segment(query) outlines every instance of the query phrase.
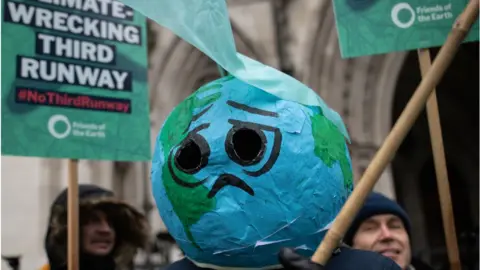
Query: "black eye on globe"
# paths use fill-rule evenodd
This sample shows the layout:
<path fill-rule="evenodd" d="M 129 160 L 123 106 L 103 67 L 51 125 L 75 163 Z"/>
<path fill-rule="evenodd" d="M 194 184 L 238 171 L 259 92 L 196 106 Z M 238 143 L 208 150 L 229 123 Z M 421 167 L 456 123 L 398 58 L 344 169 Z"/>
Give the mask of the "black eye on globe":
<path fill-rule="evenodd" d="M 259 163 L 262 159 L 265 153 L 266 145 L 266 137 L 264 133 L 259 129 L 254 129 L 243 127 L 238 127 L 234 126 L 228 133 L 225 143 L 225 149 L 230 159 L 240 165 L 245 166 L 253 165 Z"/>
<path fill-rule="evenodd" d="M 195 134 L 186 138 L 180 145 L 178 150 L 175 155 L 174 161 L 177 168 L 181 171 L 188 174 L 194 174 L 196 173 L 206 166 L 207 166 L 210 153 L 210 148 L 207 141 L 199 134 Z"/>

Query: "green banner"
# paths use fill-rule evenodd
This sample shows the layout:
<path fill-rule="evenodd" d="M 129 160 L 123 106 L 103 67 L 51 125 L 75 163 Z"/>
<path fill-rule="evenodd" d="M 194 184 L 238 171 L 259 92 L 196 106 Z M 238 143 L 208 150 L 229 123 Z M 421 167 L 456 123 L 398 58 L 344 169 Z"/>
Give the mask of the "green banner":
<path fill-rule="evenodd" d="M 2 90 L 2 155 L 8 155 L 82 159 L 137 161 L 150 160 L 150 129 L 147 72 L 147 55 L 146 18 L 120 2 L 95 0 L 2 0 Z"/>
<path fill-rule="evenodd" d="M 333 0 L 336 22 L 340 45 L 341 54 L 343 58 L 357 57 L 366 55 L 381 54 L 396 51 L 412 50 L 422 48 L 436 47 L 443 45 L 456 19 L 464 9 L 469 0 Z M 477 21 L 465 41 L 477 41 L 479 37 L 479 25 Z"/>

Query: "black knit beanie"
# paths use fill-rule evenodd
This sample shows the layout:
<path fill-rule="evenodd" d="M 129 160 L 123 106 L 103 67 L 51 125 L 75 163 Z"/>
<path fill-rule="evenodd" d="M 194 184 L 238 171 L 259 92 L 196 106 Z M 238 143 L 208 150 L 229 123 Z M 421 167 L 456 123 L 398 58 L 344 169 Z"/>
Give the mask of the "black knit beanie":
<path fill-rule="evenodd" d="M 383 214 L 391 214 L 399 217 L 402 221 L 409 236 L 410 234 L 411 225 L 407 213 L 403 210 L 401 206 L 394 201 L 390 199 L 379 193 L 373 192 L 367 197 L 363 206 L 353 221 L 349 229 L 346 233 L 343 240 L 345 244 L 352 246 L 353 238 L 359 227 L 364 221 L 373 216 Z"/>

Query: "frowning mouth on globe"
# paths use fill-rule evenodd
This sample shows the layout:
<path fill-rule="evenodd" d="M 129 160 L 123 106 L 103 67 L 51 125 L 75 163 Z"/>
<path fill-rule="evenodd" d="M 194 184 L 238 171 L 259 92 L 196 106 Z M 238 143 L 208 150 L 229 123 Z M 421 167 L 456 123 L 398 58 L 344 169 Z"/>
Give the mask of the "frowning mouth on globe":
<path fill-rule="evenodd" d="M 223 174 L 218 177 L 209 193 L 208 193 L 207 197 L 209 198 L 213 198 L 223 187 L 229 186 L 233 186 L 238 188 L 241 189 L 249 194 L 249 195 L 254 196 L 254 192 L 252 188 L 242 180 L 239 178 L 231 174 Z"/>

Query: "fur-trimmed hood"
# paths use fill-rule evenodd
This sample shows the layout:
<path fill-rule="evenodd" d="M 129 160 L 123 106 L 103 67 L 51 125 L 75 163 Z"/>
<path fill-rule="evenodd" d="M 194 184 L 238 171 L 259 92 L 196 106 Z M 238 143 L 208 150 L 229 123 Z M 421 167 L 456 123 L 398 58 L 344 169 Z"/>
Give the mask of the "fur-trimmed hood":
<path fill-rule="evenodd" d="M 148 242 L 149 232 L 150 234 L 148 223 L 144 215 L 128 204 L 115 198 L 113 192 L 104 189 L 94 185 L 79 185 L 79 215 L 80 225 L 84 222 L 81 218 L 94 209 L 102 210 L 110 220 L 116 232 L 116 246 L 113 251 L 113 256 L 117 269 L 126 269 L 132 261 L 138 248 L 142 248 L 146 246 Z M 67 197 L 68 195 L 67 188 L 60 193 L 51 206 L 49 222 L 45 238 L 45 248 L 49 261 L 50 269 L 54 270 L 63 268 L 67 263 Z M 80 257 L 80 264 L 82 264 L 82 258 Z"/>

